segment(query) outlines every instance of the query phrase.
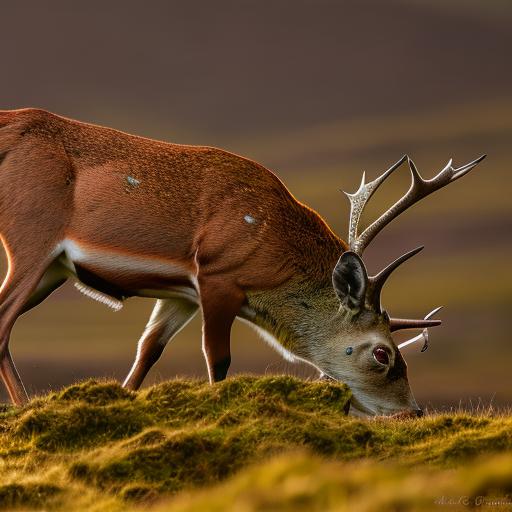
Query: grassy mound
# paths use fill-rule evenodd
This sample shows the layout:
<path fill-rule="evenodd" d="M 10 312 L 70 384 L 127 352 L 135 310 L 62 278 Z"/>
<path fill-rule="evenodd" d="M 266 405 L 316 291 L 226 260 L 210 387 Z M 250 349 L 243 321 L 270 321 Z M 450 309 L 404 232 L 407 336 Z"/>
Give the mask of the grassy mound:
<path fill-rule="evenodd" d="M 135 393 L 124 390 L 117 383 L 88 381 L 35 400 L 23 409 L 8 408 L 0 414 L 0 509 L 91 510 L 125 510 L 175 495 L 183 491 L 197 493 L 165 505 L 173 509 L 200 510 L 224 510 L 230 506 L 226 499 L 249 501 L 248 510 L 265 510 L 265 501 L 249 499 L 259 483 L 268 487 L 259 493 L 282 501 L 266 508 L 299 511 L 295 499 L 309 504 L 302 510 L 328 509 L 332 503 L 343 503 L 343 493 L 363 494 L 364 474 L 380 482 L 381 464 L 392 465 L 396 489 L 410 466 L 421 465 L 428 469 L 417 478 L 429 480 L 431 468 L 448 468 L 470 463 L 479 454 L 512 450 L 512 418 L 456 414 L 405 420 L 360 420 L 345 416 L 351 393 L 345 386 L 330 382 L 307 382 L 291 377 L 252 377 L 240 376 L 212 386 L 200 381 L 175 380 Z M 297 481 L 304 481 L 306 498 L 280 492 L 281 484 L 292 490 Z M 198 490 L 202 486 L 214 486 L 227 479 L 218 489 L 210 489 L 211 501 Z M 374 461 L 372 465 L 353 470 L 358 459 Z M 272 461 L 274 457 L 297 451 L 301 454 Z"/>

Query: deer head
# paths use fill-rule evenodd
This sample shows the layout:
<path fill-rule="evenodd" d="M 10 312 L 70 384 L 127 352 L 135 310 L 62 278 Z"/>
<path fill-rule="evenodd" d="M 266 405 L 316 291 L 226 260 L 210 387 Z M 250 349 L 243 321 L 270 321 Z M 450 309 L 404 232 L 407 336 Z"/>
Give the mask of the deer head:
<path fill-rule="evenodd" d="M 360 186 L 355 194 L 347 194 L 351 205 L 348 239 L 350 250 L 343 253 L 334 269 L 332 277 L 334 289 L 340 302 L 340 315 L 337 352 L 344 364 L 334 361 L 324 361 L 324 373 L 331 378 L 342 380 L 351 387 L 353 394 L 352 410 L 355 414 L 390 414 L 402 412 L 421 415 L 409 385 L 407 375 L 407 367 L 399 348 L 419 339 L 427 339 L 426 329 L 440 324 L 441 320 L 431 320 L 430 316 L 438 312 L 438 308 L 421 320 L 391 318 L 381 305 L 381 293 L 383 286 L 393 271 L 424 248 L 420 247 L 400 256 L 375 276 L 369 276 L 361 256 L 364 250 L 377 234 L 397 216 L 422 198 L 465 175 L 483 159 L 485 155 L 459 168 L 454 168 L 451 161 L 432 179 L 426 180 L 421 177 L 411 159 L 405 156 L 374 181 L 366 183 L 364 175 Z M 359 235 L 358 224 L 365 205 L 379 186 L 406 160 L 412 176 L 412 183 L 407 193 Z M 423 334 L 397 347 L 390 333 L 402 329 L 419 329 L 424 329 Z"/>

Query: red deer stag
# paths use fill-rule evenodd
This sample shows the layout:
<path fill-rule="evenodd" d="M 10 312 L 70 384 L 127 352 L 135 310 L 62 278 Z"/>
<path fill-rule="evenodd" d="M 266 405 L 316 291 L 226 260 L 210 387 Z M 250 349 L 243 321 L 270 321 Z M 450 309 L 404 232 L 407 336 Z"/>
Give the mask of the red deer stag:
<path fill-rule="evenodd" d="M 390 318 L 380 304 L 381 289 L 393 270 L 421 249 L 407 253 L 370 278 L 360 255 L 382 228 L 418 200 L 468 173 L 483 157 L 456 169 L 450 163 L 432 180 L 423 180 L 412 161 L 405 156 L 370 184 L 363 181 L 357 193 L 348 195 L 351 207 L 348 244 L 333 233 L 318 214 L 296 200 L 274 173 L 252 161 L 216 148 L 169 144 L 71 120 L 35 108 L 0 112 L 0 233 L 8 258 L 8 271 L 0 292 L 0 372 L 13 403 L 22 405 L 28 398 L 9 351 L 10 330 L 18 317 L 41 302 L 71 276 L 84 293 L 117 309 L 128 296 L 157 298 L 155 308 L 140 340 L 136 358 L 124 385 L 136 390 L 169 341 L 201 308 L 203 324 L 203 348 L 211 383 L 225 378 L 230 364 L 230 329 L 236 316 L 250 323 L 286 358 L 306 361 L 330 378 L 346 382 L 353 391 L 352 409 L 361 414 L 420 413 L 408 383 L 406 365 L 390 334 L 395 330 L 439 325 L 439 320 L 409 320 Z M 365 204 L 380 184 L 406 160 L 413 178 L 409 192 L 359 235 L 356 227 Z"/>

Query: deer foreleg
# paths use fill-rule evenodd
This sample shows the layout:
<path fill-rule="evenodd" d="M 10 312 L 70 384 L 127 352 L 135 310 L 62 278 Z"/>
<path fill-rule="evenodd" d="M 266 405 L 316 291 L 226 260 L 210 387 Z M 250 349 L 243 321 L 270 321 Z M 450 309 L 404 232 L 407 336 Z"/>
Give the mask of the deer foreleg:
<path fill-rule="evenodd" d="M 230 337 L 231 327 L 245 300 L 245 295 L 238 287 L 229 285 L 220 279 L 200 279 L 199 283 L 201 303 L 203 318 L 203 349 L 208 369 L 210 383 L 216 382 L 225 379 L 231 362 L 230 343 Z"/>

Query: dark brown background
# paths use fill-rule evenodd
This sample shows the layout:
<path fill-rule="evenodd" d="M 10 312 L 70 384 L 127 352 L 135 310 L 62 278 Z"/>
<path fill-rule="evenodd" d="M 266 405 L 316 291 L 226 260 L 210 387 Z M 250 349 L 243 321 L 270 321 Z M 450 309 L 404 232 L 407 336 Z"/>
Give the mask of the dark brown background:
<path fill-rule="evenodd" d="M 510 270 L 511 228 L 510 174 L 512 130 L 512 9 L 509 1 L 325 1 L 151 1 L 70 2 L 62 1 L 3 3 L 0 34 L 0 108 L 42 107 L 63 115 L 169 141 L 219 146 L 255 159 L 276 172 L 298 198 L 318 210 L 341 235 L 346 235 L 348 213 L 347 202 L 337 189 L 356 190 L 363 169 L 373 178 L 407 151 L 424 174 L 431 177 L 452 155 L 458 165 L 487 152 L 489 158 L 472 174 L 414 208 L 380 235 L 365 257 L 373 272 L 402 252 L 425 242 L 427 249 L 396 274 L 384 293 L 386 306 L 394 315 L 422 315 L 435 306 L 444 304 L 443 327 L 431 331 L 431 349 L 420 355 L 418 346 L 405 349 L 412 385 L 420 402 L 446 407 L 472 403 L 507 405 L 512 401 L 512 348 L 509 331 L 512 282 Z M 134 354 L 135 344 L 151 308 L 151 301 L 134 299 L 118 314 L 86 299 L 68 285 L 16 324 L 12 341 L 13 354 L 31 392 L 41 392 L 87 376 L 103 375 L 124 378 Z M 206 376 L 200 348 L 200 324 L 196 319 L 169 346 L 147 382 L 180 374 Z M 246 327 L 238 324 L 233 332 L 234 371 L 309 373 L 306 369 L 285 363 Z M 386 207 L 408 186 L 406 170 L 379 193 L 367 219 Z"/>

